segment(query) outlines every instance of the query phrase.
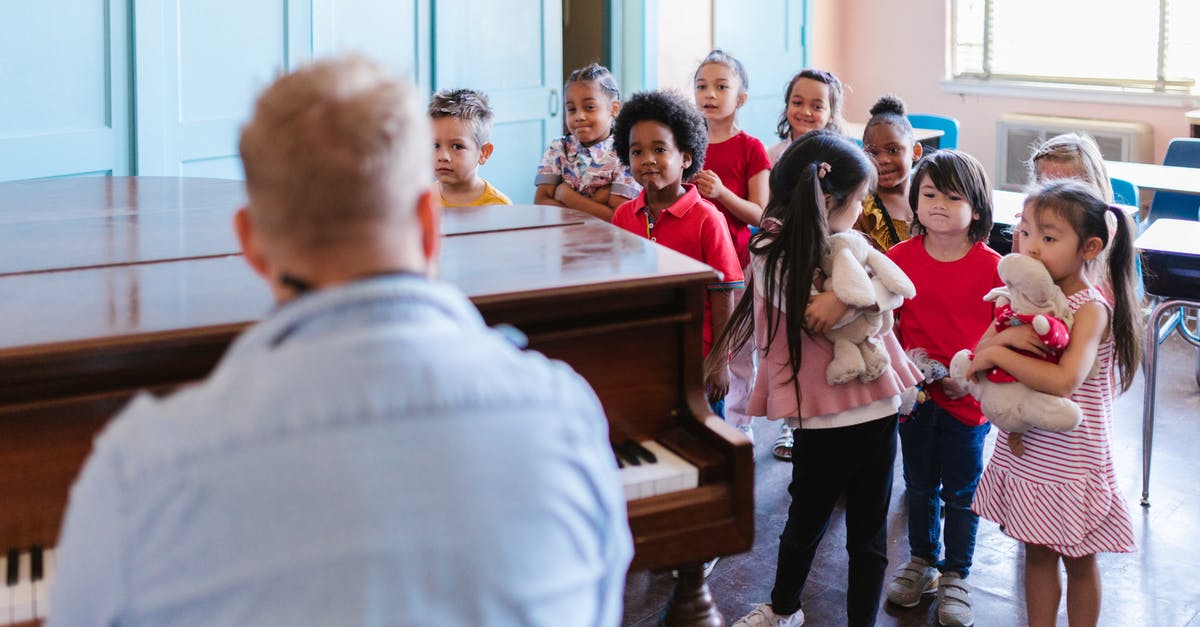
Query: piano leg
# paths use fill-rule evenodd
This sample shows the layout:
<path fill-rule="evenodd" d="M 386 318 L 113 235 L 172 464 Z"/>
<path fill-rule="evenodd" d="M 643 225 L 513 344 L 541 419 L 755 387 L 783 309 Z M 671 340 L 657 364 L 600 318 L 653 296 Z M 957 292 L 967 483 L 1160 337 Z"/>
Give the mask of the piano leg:
<path fill-rule="evenodd" d="M 705 580 L 703 562 L 679 567 L 676 585 L 665 609 L 661 623 L 667 627 L 723 627 L 726 623 L 717 609 Z"/>

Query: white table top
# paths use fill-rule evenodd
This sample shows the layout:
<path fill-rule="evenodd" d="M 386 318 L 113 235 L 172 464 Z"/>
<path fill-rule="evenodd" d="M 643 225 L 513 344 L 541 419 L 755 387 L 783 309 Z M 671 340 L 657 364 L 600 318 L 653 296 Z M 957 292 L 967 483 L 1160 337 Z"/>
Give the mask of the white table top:
<path fill-rule="evenodd" d="M 992 194 L 993 206 L 993 224 L 1014 225 L 1018 222 L 1017 216 L 1022 212 L 1026 194 L 1019 192 L 995 189 Z M 1139 208 L 1135 206 L 1116 204 L 1132 218 L 1138 214 Z"/>
<path fill-rule="evenodd" d="M 1144 189 L 1171 191 L 1195 194 L 1200 194 L 1200 168 L 1174 166 L 1114 161 L 1104 161 L 1110 177 L 1127 180 Z"/>
<path fill-rule="evenodd" d="M 914 128 L 914 140 L 919 142 L 944 136 L 944 131 L 936 129 Z M 865 123 L 857 122 L 846 122 L 844 125 L 844 131 L 847 136 L 858 140 L 862 139 L 865 128 Z"/>

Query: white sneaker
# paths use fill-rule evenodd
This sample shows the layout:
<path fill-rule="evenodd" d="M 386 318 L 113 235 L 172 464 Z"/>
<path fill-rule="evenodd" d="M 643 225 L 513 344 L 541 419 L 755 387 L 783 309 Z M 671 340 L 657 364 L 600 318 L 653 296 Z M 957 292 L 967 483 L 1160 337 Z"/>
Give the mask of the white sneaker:
<path fill-rule="evenodd" d="M 738 429 L 745 435 L 752 445 L 753 445 L 755 441 L 754 434 L 751 424 L 739 425 Z"/>
<path fill-rule="evenodd" d="M 774 613 L 769 603 L 759 605 L 751 612 L 734 623 L 733 627 L 798 627 L 804 624 L 804 614 L 802 610 L 798 610 L 793 614 L 781 616 Z"/>

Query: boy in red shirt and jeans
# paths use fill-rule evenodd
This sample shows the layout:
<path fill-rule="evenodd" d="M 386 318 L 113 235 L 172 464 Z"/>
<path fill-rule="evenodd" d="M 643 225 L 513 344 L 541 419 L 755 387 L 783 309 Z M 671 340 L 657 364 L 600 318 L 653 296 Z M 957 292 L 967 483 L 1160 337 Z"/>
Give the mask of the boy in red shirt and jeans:
<path fill-rule="evenodd" d="M 636 94 L 622 106 L 614 127 L 614 147 L 622 162 L 630 167 L 633 177 L 644 188 L 637 197 L 619 206 L 611 219 L 614 225 L 640 235 L 710 266 L 722 274 L 721 280 L 708 285 L 703 333 L 703 354 L 708 354 L 714 341 L 729 319 L 733 304 L 733 290 L 743 287 L 743 276 L 725 218 L 713 204 L 701 196 L 694 185 L 684 182 L 701 169 L 707 145 L 706 121 L 690 102 L 673 93 L 657 91 Z M 723 415 L 723 400 L 729 385 L 728 369 L 706 382 L 710 402 L 718 415 Z"/>

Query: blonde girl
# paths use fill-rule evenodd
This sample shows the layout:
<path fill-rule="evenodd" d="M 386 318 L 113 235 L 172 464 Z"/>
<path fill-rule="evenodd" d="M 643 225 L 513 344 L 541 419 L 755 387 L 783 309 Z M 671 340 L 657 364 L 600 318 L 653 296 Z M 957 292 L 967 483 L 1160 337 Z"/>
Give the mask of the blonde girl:
<path fill-rule="evenodd" d="M 973 509 L 1025 546 L 1025 590 L 1029 626 L 1054 626 L 1062 593 L 1059 564 L 1067 569 L 1066 606 L 1070 625 L 1097 625 L 1101 600 L 1101 581 L 1095 555 L 1100 552 L 1128 552 L 1136 550 L 1131 517 L 1118 485 L 1112 457 L 1111 424 L 1115 384 L 1128 391 L 1141 361 L 1143 321 L 1135 296 L 1133 230 L 1129 218 L 1081 182 L 1060 179 L 1046 184 L 1028 195 L 1020 221 L 1021 253 L 1042 262 L 1067 297 L 1074 315 L 1070 342 L 1057 364 L 1028 357 L 1017 351 L 1044 349 L 1027 324 L 997 333 L 991 328 L 978 345 L 968 376 L 976 376 L 997 366 L 1036 390 L 1072 398 L 1083 410 L 1083 422 L 1071 431 L 1055 433 L 1032 429 L 1022 435 L 1023 455 L 1017 456 L 1008 447 L 1008 434 L 1001 431 L 976 494 Z M 1111 306 L 1092 281 L 1089 268 L 1103 251 L 1108 251 L 1108 279 L 1114 291 Z M 1112 239 L 1106 221 L 1111 214 L 1117 223 Z"/>
<path fill-rule="evenodd" d="M 535 176 L 535 204 L 571 207 L 607 221 L 611 219 L 614 209 L 624 202 L 639 195 L 640 188 L 614 151 L 612 130 L 614 119 L 620 108 L 620 92 L 616 80 L 608 69 L 596 63 L 575 70 L 568 76 L 564 90 L 566 124 L 569 134 L 551 142 L 544 155 Z"/>
<path fill-rule="evenodd" d="M 767 150 L 771 164 L 775 164 L 786 147 L 793 141 L 811 130 L 828 129 L 842 134 L 844 122 L 842 114 L 843 84 L 835 74 L 822 70 L 810 68 L 801 71 L 790 80 L 784 93 L 785 106 L 777 126 L 777 135 L 782 140 Z"/>

